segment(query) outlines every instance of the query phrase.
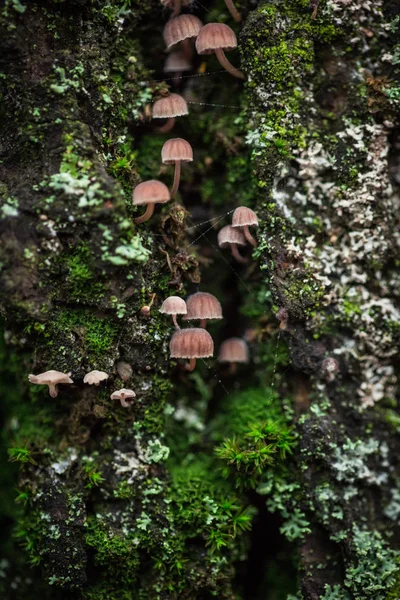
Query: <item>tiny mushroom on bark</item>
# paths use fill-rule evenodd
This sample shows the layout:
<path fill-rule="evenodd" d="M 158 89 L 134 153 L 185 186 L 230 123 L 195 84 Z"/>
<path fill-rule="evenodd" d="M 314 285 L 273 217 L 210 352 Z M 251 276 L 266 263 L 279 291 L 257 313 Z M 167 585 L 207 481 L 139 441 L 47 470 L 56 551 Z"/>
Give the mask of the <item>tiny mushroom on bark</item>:
<path fill-rule="evenodd" d="M 337 373 L 339 370 L 339 364 L 337 360 L 335 358 L 331 357 L 327 357 L 322 361 L 322 365 L 321 365 L 324 376 L 328 382 L 332 382 L 335 378 Z"/>
<path fill-rule="evenodd" d="M 251 234 L 249 230 L 249 226 L 258 226 L 258 217 L 254 211 L 247 207 L 239 207 L 234 210 L 232 221 L 232 227 L 241 229 L 246 239 L 252 246 L 257 247 L 257 242 Z"/>
<path fill-rule="evenodd" d="M 147 205 L 145 213 L 141 216 L 134 219 L 134 223 L 139 224 L 148 220 L 154 213 L 155 204 L 168 202 L 170 199 L 170 194 L 166 185 L 158 180 L 151 180 L 141 183 L 136 186 L 133 191 L 133 205 Z"/>
<path fill-rule="evenodd" d="M 186 365 L 186 370 L 193 371 L 195 367 L 197 358 L 203 358 L 212 357 L 214 350 L 214 346 L 213 341 L 210 335 L 205 329 L 199 328 L 190 328 L 186 329 L 181 329 L 175 332 L 172 337 L 170 343 L 170 358 L 183 358 L 190 359 L 190 363 Z"/>
<path fill-rule="evenodd" d="M 187 14 L 181 15 L 168 21 L 164 28 L 163 35 L 165 43 L 168 50 L 180 42 L 182 43 L 184 53 L 187 59 L 191 58 L 193 52 L 191 42 L 192 39 L 197 37 L 203 25 L 199 18 L 193 15 Z"/>
<path fill-rule="evenodd" d="M 218 360 L 221 363 L 231 363 L 231 372 L 235 372 L 237 363 L 249 363 L 249 356 L 247 343 L 243 339 L 234 337 L 226 340 L 221 344 L 220 349 Z"/>
<path fill-rule="evenodd" d="M 164 314 L 171 315 L 174 325 L 176 329 L 180 329 L 176 317 L 178 315 L 186 315 L 187 311 L 187 307 L 186 302 L 181 298 L 176 296 L 172 296 L 165 299 L 160 309 L 160 313 Z"/>
<path fill-rule="evenodd" d="M 52 398 L 58 397 L 58 391 L 57 384 L 71 384 L 74 382 L 70 377 L 71 373 L 67 373 L 67 374 L 53 370 L 50 370 L 45 372 L 38 375 L 29 374 L 28 376 L 29 382 L 34 384 L 41 385 L 47 385 L 49 389 L 49 393 Z"/>
<path fill-rule="evenodd" d="M 101 381 L 107 380 L 110 376 L 106 373 L 101 371 L 95 370 L 93 370 L 85 375 L 83 382 L 88 384 L 97 386 L 99 385 Z"/>
<path fill-rule="evenodd" d="M 221 305 L 217 298 L 211 294 L 203 292 L 197 292 L 187 298 L 186 304 L 187 306 L 187 313 L 183 318 L 183 320 L 200 320 L 200 328 L 206 328 L 206 321 L 212 319 L 221 319 L 223 318 Z"/>
<path fill-rule="evenodd" d="M 224 248 L 231 247 L 232 254 L 237 261 L 243 264 L 247 264 L 249 260 L 241 256 L 238 250 L 238 245 L 245 246 L 246 244 L 246 240 L 243 233 L 240 228 L 235 228 L 229 225 L 224 227 L 219 231 L 218 236 L 218 241 L 219 247 Z"/>
<path fill-rule="evenodd" d="M 174 139 L 167 140 L 163 146 L 161 154 L 163 164 L 175 164 L 175 169 L 173 185 L 170 192 L 171 198 L 174 198 L 179 188 L 181 169 L 181 162 L 189 162 L 193 161 L 193 151 L 189 142 L 181 138 L 172 138 Z"/>
<path fill-rule="evenodd" d="M 168 119 L 165 125 L 159 128 L 158 131 L 164 133 L 171 130 L 175 123 L 175 118 L 179 116 L 184 116 L 188 114 L 188 109 L 187 104 L 184 98 L 178 94 L 172 93 L 167 96 L 159 99 L 153 103 L 152 116 L 155 119 Z"/>
<path fill-rule="evenodd" d="M 236 22 L 240 22 L 242 18 L 241 14 L 240 13 L 236 8 L 233 2 L 233 0 L 225 0 L 225 3 L 232 17 Z"/>
<path fill-rule="evenodd" d="M 287 310 L 287 309 L 283 308 L 280 308 L 276 314 L 276 317 L 280 322 L 279 328 L 286 331 L 288 323 L 289 319 L 289 314 Z"/>
<path fill-rule="evenodd" d="M 131 399 L 137 396 L 136 395 L 134 391 L 129 389 L 121 388 L 123 389 L 117 390 L 111 394 L 110 398 L 113 400 L 120 400 L 120 402 L 121 406 L 125 408 L 129 407 L 132 402 L 128 402 L 125 400 L 130 399 Z"/>
<path fill-rule="evenodd" d="M 237 39 L 235 34 L 231 28 L 225 24 L 221 23 L 208 23 L 200 31 L 196 40 L 196 49 L 199 55 L 216 53 L 215 54 L 221 65 L 232 75 L 240 79 L 244 79 L 244 74 L 233 66 L 226 57 L 224 51 L 229 51 L 235 49 L 237 46 Z"/>

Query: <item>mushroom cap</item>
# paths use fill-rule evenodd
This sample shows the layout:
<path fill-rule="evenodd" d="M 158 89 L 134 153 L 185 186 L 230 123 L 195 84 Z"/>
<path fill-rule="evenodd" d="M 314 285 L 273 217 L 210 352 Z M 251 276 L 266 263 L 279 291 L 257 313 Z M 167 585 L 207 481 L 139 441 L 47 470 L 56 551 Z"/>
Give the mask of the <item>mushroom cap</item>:
<path fill-rule="evenodd" d="M 239 207 L 234 210 L 232 221 L 232 227 L 256 226 L 258 226 L 258 217 L 254 211 L 247 207 Z"/>
<path fill-rule="evenodd" d="M 174 72 L 178 72 L 188 71 L 192 69 L 192 65 L 187 59 L 185 55 L 182 51 L 176 50 L 178 51 L 171 52 L 168 56 L 165 62 L 163 69 L 165 73 Z"/>
<path fill-rule="evenodd" d="M 186 358 L 190 359 L 195 358 L 206 358 L 212 356 L 214 351 L 214 343 L 209 333 L 205 329 L 199 328 L 187 328 L 175 332 L 172 337 L 170 343 L 170 358 Z"/>
<path fill-rule="evenodd" d="M 235 33 L 228 25 L 221 23 L 210 23 L 201 28 L 196 40 L 196 49 L 199 54 L 211 54 L 217 49 L 222 49 L 228 51 L 235 49 L 237 46 L 237 39 Z"/>
<path fill-rule="evenodd" d="M 153 106 L 152 113 L 153 118 L 170 118 L 187 115 L 189 111 L 188 110 L 187 104 L 184 98 L 178 94 L 172 93 L 168 96 L 164 97 L 154 102 Z"/>
<path fill-rule="evenodd" d="M 70 377 L 71 373 L 67 373 L 67 374 L 53 370 L 50 370 L 45 372 L 38 375 L 29 374 L 28 377 L 30 383 L 42 385 L 48 385 L 67 384 L 71 384 L 74 382 Z"/>
<path fill-rule="evenodd" d="M 161 307 L 159 312 L 163 314 L 174 315 L 178 315 L 183 314 L 184 316 L 187 312 L 187 308 L 186 303 L 182 298 L 176 296 L 172 296 L 165 299 Z"/>
<path fill-rule="evenodd" d="M 164 28 L 163 35 L 167 49 L 176 44 L 186 39 L 197 37 L 203 25 L 199 18 L 193 15 L 187 14 L 183 14 L 168 21 Z"/>
<path fill-rule="evenodd" d="M 187 308 L 187 313 L 183 318 L 183 320 L 223 319 L 223 318 L 221 305 L 217 298 L 211 294 L 203 292 L 198 292 L 188 297 L 186 302 Z"/>
<path fill-rule="evenodd" d="M 162 161 L 165 164 L 170 164 L 176 161 L 190 162 L 193 161 L 193 151 L 190 143 L 185 140 L 181 138 L 173 138 L 166 141 L 163 146 L 161 153 Z"/>
<path fill-rule="evenodd" d="M 233 337 L 226 340 L 221 344 L 219 352 L 218 361 L 220 362 L 243 363 L 248 363 L 249 359 L 248 347 L 246 342 L 242 339 Z"/>
<path fill-rule="evenodd" d="M 157 180 L 151 180 L 140 183 L 133 189 L 133 204 L 137 205 L 163 203 L 170 201 L 170 192 L 165 184 Z"/>
<path fill-rule="evenodd" d="M 97 370 L 93 370 L 85 375 L 83 382 L 88 384 L 91 385 L 97 385 L 102 381 L 106 380 L 110 377 L 107 373 Z"/>
<path fill-rule="evenodd" d="M 228 247 L 231 244 L 236 244 L 244 246 L 246 245 L 246 240 L 244 234 L 240 228 L 235 228 L 229 225 L 222 228 L 218 233 L 218 241 L 219 247 L 224 248 Z"/>
<path fill-rule="evenodd" d="M 114 400 L 118 400 L 123 399 L 136 397 L 136 393 L 133 390 L 129 389 L 122 388 L 122 389 L 114 391 L 111 395 L 110 398 Z"/>

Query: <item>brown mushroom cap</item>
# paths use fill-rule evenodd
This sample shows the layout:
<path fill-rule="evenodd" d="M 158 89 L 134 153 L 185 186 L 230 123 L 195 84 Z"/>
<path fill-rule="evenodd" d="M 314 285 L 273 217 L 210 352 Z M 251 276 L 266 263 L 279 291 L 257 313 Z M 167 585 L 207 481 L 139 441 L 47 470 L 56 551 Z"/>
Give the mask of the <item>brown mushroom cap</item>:
<path fill-rule="evenodd" d="M 210 23 L 201 28 L 196 40 L 196 49 L 199 54 L 210 54 L 214 52 L 218 49 L 229 51 L 235 49 L 237 46 L 237 39 L 235 33 L 228 25 L 221 23 Z"/>
<path fill-rule="evenodd" d="M 246 240 L 244 235 L 241 229 L 233 227 L 229 225 L 222 228 L 218 233 L 218 241 L 219 247 L 224 248 L 228 247 L 231 244 L 235 244 L 245 246 L 246 244 Z"/>
<path fill-rule="evenodd" d="M 100 382 L 108 379 L 109 377 L 110 376 L 106 373 L 98 370 L 93 370 L 85 375 L 83 382 L 88 384 L 91 385 L 99 385 Z"/>
<path fill-rule="evenodd" d="M 218 359 L 219 362 L 242 363 L 248 363 L 249 359 L 248 347 L 246 343 L 243 339 L 239 338 L 231 338 L 226 340 L 221 344 Z"/>
<path fill-rule="evenodd" d="M 159 312 L 163 314 L 174 315 L 178 315 L 183 314 L 184 316 L 187 312 L 187 308 L 186 303 L 182 298 L 176 296 L 172 296 L 164 300 Z"/>
<path fill-rule="evenodd" d="M 151 180 L 140 183 L 133 189 L 133 204 L 136 205 L 164 203 L 170 200 L 170 192 L 165 184 L 157 180 Z"/>
<path fill-rule="evenodd" d="M 205 329 L 197 328 L 187 328 L 175 332 L 170 341 L 170 358 L 186 358 L 190 359 L 197 358 L 206 358 L 212 356 L 214 351 L 214 343 L 209 333 Z"/>
<path fill-rule="evenodd" d="M 163 164 L 169 164 L 173 163 L 177 161 L 189 162 L 193 161 L 193 151 L 190 143 L 185 140 L 181 138 L 174 138 L 167 140 L 163 146 L 161 154 Z"/>
<path fill-rule="evenodd" d="M 188 297 L 186 302 L 187 308 L 187 313 L 183 318 L 183 320 L 223 319 L 221 304 L 216 297 L 208 293 L 202 292 L 198 292 Z"/>
<path fill-rule="evenodd" d="M 193 15 L 187 14 L 183 14 L 168 21 L 164 28 L 163 35 L 167 49 L 184 40 L 197 37 L 203 25 L 199 18 Z"/>
<path fill-rule="evenodd" d="M 258 226 L 258 218 L 255 212 L 247 207 L 238 207 L 234 211 L 232 219 L 232 227 L 257 226 Z"/>
<path fill-rule="evenodd" d="M 171 52 L 168 56 L 165 62 L 163 69 L 165 73 L 174 72 L 183 72 L 191 70 L 192 66 L 182 51 L 176 50 L 178 51 Z"/>
<path fill-rule="evenodd" d="M 187 115 L 189 111 L 188 110 L 187 104 L 184 98 L 178 94 L 172 93 L 168 96 L 164 97 L 154 102 L 153 106 L 152 113 L 153 118 L 174 118 L 174 117 Z"/>

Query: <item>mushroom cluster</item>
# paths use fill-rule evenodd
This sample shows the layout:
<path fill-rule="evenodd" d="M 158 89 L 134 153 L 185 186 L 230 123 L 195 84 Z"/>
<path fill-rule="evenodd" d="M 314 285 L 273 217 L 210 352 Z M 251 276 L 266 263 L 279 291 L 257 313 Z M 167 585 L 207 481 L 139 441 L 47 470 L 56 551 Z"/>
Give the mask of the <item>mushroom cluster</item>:
<path fill-rule="evenodd" d="M 257 247 L 257 242 L 250 232 L 249 227 L 258 226 L 258 218 L 255 212 L 249 208 L 241 206 L 235 209 L 232 218 L 232 224 L 223 227 L 218 234 L 218 243 L 220 248 L 230 248 L 233 256 L 238 262 L 244 264 L 248 263 L 248 258 L 242 256 L 237 246 L 245 246 L 249 244 L 253 247 Z"/>
<path fill-rule="evenodd" d="M 214 345 L 211 335 L 206 331 L 207 321 L 212 320 L 218 320 L 223 319 L 222 308 L 218 299 L 210 293 L 204 292 L 198 292 L 191 295 L 185 300 L 174 295 L 165 299 L 160 309 L 160 313 L 171 316 L 176 330 L 172 336 L 170 343 L 170 358 L 190 359 L 184 368 L 188 371 L 193 371 L 196 364 L 196 359 L 213 357 Z M 218 359 L 219 363 L 231 363 L 231 373 L 235 372 L 237 363 L 249 363 L 249 354 L 246 342 L 239 338 L 231 338 L 224 341 L 221 345 Z M 177 320 L 177 316 L 181 316 L 183 321 L 199 321 L 199 326 L 182 329 Z"/>
<path fill-rule="evenodd" d="M 49 393 L 52 398 L 58 397 L 58 385 L 63 384 L 73 384 L 74 382 L 71 378 L 71 373 L 64 373 L 54 370 L 50 370 L 38 375 L 29 374 L 28 377 L 29 382 L 38 385 L 47 385 L 49 389 Z M 126 408 L 130 406 L 133 401 L 128 402 L 126 401 L 137 396 L 133 390 L 123 388 L 112 393 L 110 397 L 113 400 L 120 400 L 121 406 Z M 84 384 L 99 386 L 101 382 L 108 380 L 109 375 L 103 371 L 93 370 L 86 374 L 83 379 Z M 117 372 L 123 381 L 129 379 L 133 372 L 131 366 L 127 363 L 119 362 L 117 365 Z"/>
<path fill-rule="evenodd" d="M 187 7 L 192 4 L 192 0 L 161 0 L 162 4 L 172 11 L 171 17 L 166 24 L 163 31 L 163 36 L 166 48 L 169 54 L 164 67 L 164 73 L 182 73 L 192 69 L 192 61 L 195 50 L 200 55 L 214 54 L 224 69 L 232 75 L 240 79 L 244 79 L 244 74 L 230 63 L 225 53 L 237 48 L 237 40 L 236 35 L 230 27 L 223 23 L 210 23 L 203 25 L 202 21 L 193 14 L 181 13 L 182 8 Z M 189 142 L 181 138 L 174 138 L 166 141 L 162 149 L 162 164 L 173 164 L 175 168 L 173 184 L 169 192 L 165 185 L 155 179 L 138 184 L 133 192 L 133 205 L 146 205 L 146 210 L 143 215 L 133 219 L 136 224 L 144 223 L 152 216 L 156 203 L 165 203 L 176 196 L 179 188 L 182 162 L 193 162 L 193 151 Z M 165 121 L 156 131 L 163 133 L 167 133 L 174 127 L 177 117 L 185 116 L 189 114 L 187 102 L 179 93 L 170 92 L 154 102 L 152 108 L 152 119 L 161 119 Z M 241 17 L 232 0 L 224 0 L 231 15 L 236 22 L 240 21 Z M 234 255 L 240 256 L 236 251 L 236 245 L 231 247 Z"/>

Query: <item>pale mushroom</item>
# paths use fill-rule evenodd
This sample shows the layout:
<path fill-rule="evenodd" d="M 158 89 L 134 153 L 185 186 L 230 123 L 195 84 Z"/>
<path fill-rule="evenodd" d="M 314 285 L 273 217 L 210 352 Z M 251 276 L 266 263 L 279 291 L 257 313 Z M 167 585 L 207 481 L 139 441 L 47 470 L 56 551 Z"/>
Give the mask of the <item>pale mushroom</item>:
<path fill-rule="evenodd" d="M 100 382 L 101 382 L 108 379 L 109 375 L 106 373 L 101 371 L 95 370 L 93 370 L 85 375 L 83 382 L 88 384 L 91 385 L 99 386 Z"/>
<path fill-rule="evenodd" d="M 49 389 L 49 393 L 52 398 L 58 397 L 58 391 L 57 384 L 72 384 L 74 380 L 70 379 L 71 373 L 67 373 L 67 374 L 53 370 L 50 370 L 45 372 L 38 375 L 29 374 L 28 376 L 29 382 L 34 384 L 41 385 L 47 385 Z"/>
<path fill-rule="evenodd" d="M 121 406 L 125 408 L 129 407 L 132 403 L 125 400 L 136 397 L 135 391 L 128 389 L 123 388 L 115 391 L 111 394 L 110 398 L 113 400 L 120 400 Z"/>

